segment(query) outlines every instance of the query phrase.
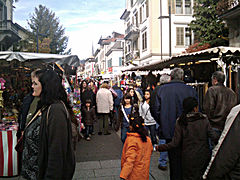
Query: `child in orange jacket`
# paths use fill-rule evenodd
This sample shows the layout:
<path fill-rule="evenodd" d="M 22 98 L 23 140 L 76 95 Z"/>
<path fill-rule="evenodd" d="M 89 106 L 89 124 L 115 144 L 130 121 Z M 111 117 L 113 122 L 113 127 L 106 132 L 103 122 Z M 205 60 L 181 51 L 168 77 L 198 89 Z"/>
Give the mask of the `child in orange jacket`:
<path fill-rule="evenodd" d="M 149 172 L 151 156 L 153 150 L 153 146 L 152 145 L 151 140 L 148 136 L 147 131 L 144 127 L 144 121 L 141 117 L 137 117 L 135 118 L 131 118 L 130 121 L 130 133 L 127 133 L 127 137 L 122 151 L 121 165 L 121 169 L 120 178 L 126 180 L 148 180 L 149 178 Z"/>

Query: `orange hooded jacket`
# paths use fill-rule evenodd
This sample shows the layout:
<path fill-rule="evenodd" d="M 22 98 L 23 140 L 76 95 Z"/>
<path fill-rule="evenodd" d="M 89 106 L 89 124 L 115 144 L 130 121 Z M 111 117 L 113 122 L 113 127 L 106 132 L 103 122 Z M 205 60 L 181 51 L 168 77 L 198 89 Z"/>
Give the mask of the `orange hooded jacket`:
<path fill-rule="evenodd" d="M 149 172 L 151 156 L 153 149 L 152 145 L 151 140 L 148 136 L 147 138 L 147 142 L 142 142 L 140 135 L 137 133 L 127 133 L 127 137 L 122 151 L 121 165 L 121 169 L 120 178 L 122 178 L 128 180 L 148 180 L 149 178 Z"/>

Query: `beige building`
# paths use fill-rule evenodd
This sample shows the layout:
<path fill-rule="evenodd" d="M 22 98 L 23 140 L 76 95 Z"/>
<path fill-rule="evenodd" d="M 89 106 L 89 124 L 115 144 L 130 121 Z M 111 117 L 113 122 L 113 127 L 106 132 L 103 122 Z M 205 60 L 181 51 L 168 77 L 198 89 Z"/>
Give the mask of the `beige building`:
<path fill-rule="evenodd" d="M 192 15 L 193 13 L 193 0 L 126 0 L 126 8 L 122 15 L 120 19 L 124 20 L 125 30 L 125 38 L 124 59 L 125 65 L 131 64 L 138 65 L 144 65 L 149 64 L 156 61 L 160 59 L 165 59 L 169 57 L 174 55 L 181 54 L 187 47 L 193 43 L 193 36 L 191 31 L 188 25 L 193 19 Z M 169 13 L 169 5 L 171 8 L 171 13 Z"/>

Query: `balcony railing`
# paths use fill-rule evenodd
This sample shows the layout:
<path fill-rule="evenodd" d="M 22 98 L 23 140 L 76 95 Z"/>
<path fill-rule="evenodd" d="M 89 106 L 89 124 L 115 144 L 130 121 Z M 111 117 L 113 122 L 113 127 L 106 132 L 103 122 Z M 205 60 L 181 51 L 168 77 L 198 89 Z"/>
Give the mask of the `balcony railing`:
<path fill-rule="evenodd" d="M 218 14 L 222 15 L 223 14 L 225 13 L 229 10 L 239 5 L 240 5 L 240 0 L 222 0 L 220 1 L 219 2 L 217 8 Z"/>
<path fill-rule="evenodd" d="M 125 34 L 127 34 L 132 31 L 138 32 L 139 31 L 139 27 L 138 29 L 135 25 L 131 24 L 132 25 L 129 25 L 125 31 Z"/>
<path fill-rule="evenodd" d="M 8 30 L 12 31 L 17 34 L 18 34 L 18 30 L 17 29 L 11 20 L 6 20 L 8 21 L 0 21 L 0 31 L 4 31 Z"/>

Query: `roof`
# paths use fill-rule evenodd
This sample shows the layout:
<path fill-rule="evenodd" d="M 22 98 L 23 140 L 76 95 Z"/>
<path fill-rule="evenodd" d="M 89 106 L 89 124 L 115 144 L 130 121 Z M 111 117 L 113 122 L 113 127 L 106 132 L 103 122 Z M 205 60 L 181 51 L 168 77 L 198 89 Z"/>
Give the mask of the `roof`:
<path fill-rule="evenodd" d="M 216 47 L 192 53 L 189 53 L 177 55 L 167 59 L 159 60 L 151 64 L 143 66 L 142 65 L 140 66 L 135 67 L 126 69 L 125 71 L 148 70 L 159 70 L 167 67 L 171 65 L 172 64 L 186 63 L 189 62 L 203 60 L 212 60 L 212 61 L 217 59 L 222 58 L 227 55 L 239 55 L 240 57 L 240 47 L 229 47 L 219 46 L 221 47 Z"/>
<path fill-rule="evenodd" d="M 0 61 L 2 60 L 9 61 L 7 62 L 15 60 L 22 62 L 26 62 L 30 64 L 39 64 L 52 63 L 56 63 L 60 65 L 66 64 L 70 66 L 78 67 L 80 65 L 80 61 L 77 55 L 64 55 L 54 54 L 36 53 L 17 52 L 1 51 L 0 54 Z"/>
<path fill-rule="evenodd" d="M 107 57 L 110 53 L 111 54 L 112 51 L 115 50 L 122 50 L 123 48 L 121 46 L 121 41 L 116 41 L 114 45 L 107 51 L 106 55 Z"/>

